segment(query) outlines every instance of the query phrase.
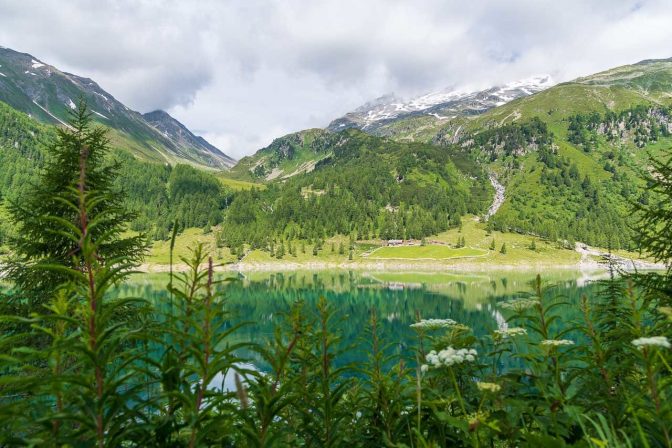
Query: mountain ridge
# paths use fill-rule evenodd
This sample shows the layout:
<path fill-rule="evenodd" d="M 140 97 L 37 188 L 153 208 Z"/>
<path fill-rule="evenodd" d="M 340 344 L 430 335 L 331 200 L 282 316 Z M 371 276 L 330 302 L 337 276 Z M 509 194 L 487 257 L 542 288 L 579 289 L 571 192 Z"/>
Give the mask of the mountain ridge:
<path fill-rule="evenodd" d="M 63 71 L 42 61 L 30 54 L 2 47 L 0 51 L 0 100 L 35 119 L 48 124 L 67 125 L 70 110 L 75 109 L 80 99 L 84 99 L 96 122 L 111 129 L 110 136 L 114 144 L 128 149 L 140 158 L 157 162 L 177 163 L 182 162 L 214 168 L 225 169 L 230 167 L 232 159 L 211 145 L 192 139 L 168 138 L 146 121 L 142 114 L 132 110 L 120 102 L 111 94 L 104 90 L 94 80 Z"/>
<path fill-rule="evenodd" d="M 202 151 L 211 153 L 219 157 L 223 155 L 224 162 L 228 168 L 233 167 L 237 161 L 224 153 L 202 137 L 194 134 L 187 127 L 164 110 L 156 110 L 142 114 L 142 116 L 150 125 L 177 144 L 188 145 L 201 149 Z"/>
<path fill-rule="evenodd" d="M 400 98 L 393 94 L 382 96 L 361 106 L 339 118 L 332 121 L 327 127 L 331 132 L 353 127 L 369 132 L 375 133 L 377 129 L 408 117 L 428 115 L 438 119 L 453 118 L 460 116 L 476 115 L 520 97 L 535 93 L 555 84 L 550 75 L 537 75 L 529 78 L 491 87 L 483 90 L 447 89 L 418 96 L 407 100 Z"/>

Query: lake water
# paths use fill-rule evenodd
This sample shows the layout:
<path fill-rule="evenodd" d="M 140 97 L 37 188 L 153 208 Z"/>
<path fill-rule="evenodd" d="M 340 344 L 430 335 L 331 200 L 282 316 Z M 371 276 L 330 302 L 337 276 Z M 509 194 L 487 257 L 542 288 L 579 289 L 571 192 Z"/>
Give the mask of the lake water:
<path fill-rule="evenodd" d="M 411 355 L 417 334 L 408 326 L 416 321 L 416 312 L 423 318 L 450 318 L 471 327 L 477 336 L 488 333 L 502 325 L 503 317 L 496 302 L 530 293 L 536 272 L 476 273 L 387 273 L 340 271 L 230 274 L 238 280 L 224 287 L 233 323 L 250 322 L 236 334 L 236 340 L 260 343 L 273 336 L 274 327 L 281 322 L 281 315 L 296 301 L 300 299 L 313 309 L 320 297 L 325 297 L 335 311 L 334 327 L 341 335 L 346 346 L 356 346 L 362 343 L 368 323 L 371 309 L 376 309 L 383 340 L 392 344 L 390 350 L 403 355 Z M 587 275 L 576 272 L 563 271 L 543 274 L 542 281 L 553 286 L 551 295 L 562 294 L 569 303 L 577 303 L 582 294 L 593 295 L 598 290 L 594 280 L 600 279 L 600 275 Z M 155 301 L 168 303 L 169 298 L 165 287 L 168 282 L 168 274 L 144 274 L 135 276 L 118 290 L 119 295 L 141 296 Z M 358 361 L 364 354 L 351 349 L 340 362 Z M 563 321 L 570 321 L 578 310 L 571 306 L 564 309 Z M 265 368 L 253 353 L 245 353 L 259 369 Z"/>

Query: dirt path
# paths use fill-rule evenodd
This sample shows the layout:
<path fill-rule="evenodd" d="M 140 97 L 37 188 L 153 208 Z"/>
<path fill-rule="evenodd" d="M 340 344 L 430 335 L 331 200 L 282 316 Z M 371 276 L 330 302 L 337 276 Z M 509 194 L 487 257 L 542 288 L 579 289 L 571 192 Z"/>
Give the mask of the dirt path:
<path fill-rule="evenodd" d="M 503 203 L 505 199 L 505 188 L 498 180 L 494 173 L 489 173 L 489 179 L 491 183 L 495 190 L 494 200 L 485 216 L 486 221 L 492 216 L 496 213 Z"/>

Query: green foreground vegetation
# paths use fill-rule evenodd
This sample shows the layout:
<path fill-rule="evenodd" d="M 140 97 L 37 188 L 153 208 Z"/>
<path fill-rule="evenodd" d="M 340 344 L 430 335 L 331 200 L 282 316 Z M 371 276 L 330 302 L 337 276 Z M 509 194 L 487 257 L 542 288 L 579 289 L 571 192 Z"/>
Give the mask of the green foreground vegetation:
<path fill-rule="evenodd" d="M 0 317 L 0 446 L 194 447 L 199 446 L 273 447 L 296 446 L 332 447 L 563 446 L 592 447 L 619 446 L 672 447 L 672 345 L 672 271 L 612 279 L 604 283 L 602 293 L 579 301 L 580 318 L 573 322 L 560 322 L 563 309 L 572 305 L 547 290 L 538 276 L 531 294 L 496 303 L 503 324 L 494 332 L 477 337 L 468 325 L 438 316 L 417 316 L 417 338 L 410 358 L 394 348 L 397 341 L 381 339 L 380 323 L 384 317 L 371 310 L 367 327 L 360 330 L 365 341 L 363 361 L 355 365 L 342 361 L 347 350 L 334 328 L 337 317 L 324 299 L 311 308 L 299 299 L 269 339 L 254 344 L 240 343 L 234 335 L 243 328 L 231 325 L 225 289 L 213 276 L 213 260 L 195 243 L 185 273 L 170 276 L 165 303 L 112 294 L 115 286 L 123 283 L 141 260 L 147 246 L 143 238 L 128 233 L 131 218 L 113 184 L 121 169 L 107 160 L 108 145 L 103 132 L 90 129 L 82 111 L 70 132 L 60 130 L 30 203 L 11 205 L 8 214 L 20 233 L 9 241 L 11 289 L 2 297 Z M 659 262 L 672 263 L 672 163 L 652 162 L 650 203 L 637 205 L 635 230 L 640 246 Z M 233 375 L 235 386 L 231 391 L 218 386 L 226 374 Z M 469 235 L 463 226 L 457 244 L 467 248 Z M 249 366 L 259 358 L 269 367 L 263 373 Z M 173 227 L 168 256 L 176 246 L 177 226 Z M 508 255 L 503 243 L 498 253 Z"/>

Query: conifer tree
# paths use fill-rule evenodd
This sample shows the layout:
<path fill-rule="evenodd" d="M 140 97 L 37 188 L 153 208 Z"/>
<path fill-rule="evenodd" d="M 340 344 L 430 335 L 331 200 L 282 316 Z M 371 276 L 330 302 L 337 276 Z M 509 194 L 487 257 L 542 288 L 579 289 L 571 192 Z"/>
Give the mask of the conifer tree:
<path fill-rule="evenodd" d="M 64 225 L 81 226 L 79 212 L 70 204 L 77 203 L 81 169 L 85 178 L 85 192 L 95 191 L 97 200 L 89 205 L 87 212 L 89 220 L 94 223 L 89 230 L 89 237 L 96 246 L 96 255 L 101 266 L 123 258 L 131 266 L 139 264 L 145 254 L 147 245 L 144 236 L 123 236 L 135 215 L 126 209 L 123 203 L 124 194 L 114 187 L 114 179 L 119 169 L 119 164 L 109 160 L 110 143 L 105 128 L 91 126 L 91 116 L 86 103 L 83 99 L 72 113 L 69 128 L 60 128 L 57 132 L 57 139 L 49 149 L 49 155 L 39 182 L 32 188 L 30 194 L 9 204 L 10 215 L 17 228 L 16 236 L 10 241 L 14 255 L 9 262 L 6 274 L 19 290 L 32 299 L 43 301 L 47 299 L 44 294 L 51 291 L 66 280 L 66 276 L 56 271 L 42 269 L 47 265 L 60 265 L 72 267 L 80 255 L 80 243 L 62 230 Z M 97 219 L 105 211 L 105 219 Z"/>
<path fill-rule="evenodd" d="M 649 201 L 645 203 L 639 202 L 635 204 L 636 218 L 635 228 L 637 235 L 637 242 L 641 250 L 652 256 L 657 261 L 665 264 L 668 269 L 664 276 L 657 273 L 649 273 L 638 276 L 639 280 L 645 281 L 649 288 L 664 292 L 666 299 L 664 305 L 668 306 L 672 305 L 672 250 L 672 157 L 665 162 L 651 158 L 650 162 L 651 166 L 651 174 L 647 175 Z"/>
<path fill-rule="evenodd" d="M 500 252 L 502 254 L 506 254 L 507 252 L 506 243 L 503 243 L 501 247 Z"/>
<path fill-rule="evenodd" d="M 121 234 L 130 215 L 121 207 L 119 195 L 110 187 L 115 166 L 103 165 L 107 142 L 103 131 L 90 128 L 85 103 L 81 103 L 72 122 L 73 131 L 59 130 L 59 141 L 34 196 L 21 205 L 12 204 L 12 214 L 23 233 L 14 242 L 18 254 L 13 263 L 23 260 L 27 265 L 24 272 L 16 273 L 17 265 L 12 265 L 12 274 L 24 292 L 43 294 L 29 297 L 48 303 L 43 307 L 31 307 L 30 329 L 22 336 L 21 359 L 24 369 L 15 375 L 3 378 L 12 394 L 24 397 L 21 409 L 15 412 L 12 424 L 19 428 L 11 445 L 68 446 L 121 446 L 120 441 L 129 438 L 135 421 L 141 419 L 142 410 L 133 409 L 141 399 L 140 382 L 131 380 L 136 367 L 142 364 L 143 351 L 137 342 L 145 336 L 139 324 L 147 317 L 145 302 L 141 299 L 109 297 L 109 290 L 125 280 L 145 248 L 143 238 L 123 238 Z M 7 372 L 5 364 L 0 370 Z"/>

